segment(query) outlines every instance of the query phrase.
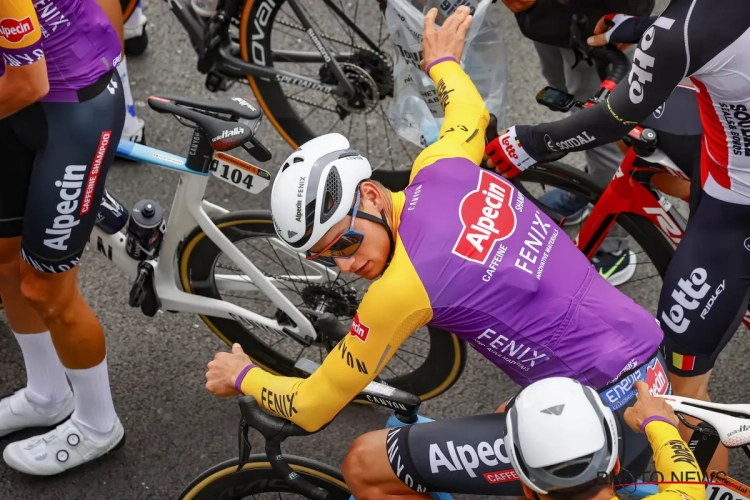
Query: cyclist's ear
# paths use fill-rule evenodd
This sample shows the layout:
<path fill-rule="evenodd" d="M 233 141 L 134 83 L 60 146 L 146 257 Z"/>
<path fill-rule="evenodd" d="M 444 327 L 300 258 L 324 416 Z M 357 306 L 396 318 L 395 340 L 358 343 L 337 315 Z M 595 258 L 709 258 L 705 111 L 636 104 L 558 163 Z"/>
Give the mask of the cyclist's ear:
<path fill-rule="evenodd" d="M 619 458 L 619 455 L 617 458 L 612 472 L 611 475 L 613 477 L 619 474 L 620 472 L 621 466 Z"/>
<path fill-rule="evenodd" d="M 529 487 L 522 483 L 522 485 L 525 497 L 532 500 L 540 500 L 540 499 L 537 493 L 530 489 Z"/>

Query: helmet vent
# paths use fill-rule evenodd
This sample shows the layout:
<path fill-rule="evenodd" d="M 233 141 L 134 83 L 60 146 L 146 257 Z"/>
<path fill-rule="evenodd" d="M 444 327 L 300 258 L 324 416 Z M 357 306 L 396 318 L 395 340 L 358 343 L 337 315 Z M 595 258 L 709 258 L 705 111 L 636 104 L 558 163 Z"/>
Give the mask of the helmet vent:
<path fill-rule="evenodd" d="M 330 170 L 325 184 L 323 204 L 320 219 L 321 224 L 327 222 L 335 212 L 341 202 L 342 194 L 342 183 L 336 166 L 333 166 Z"/>
<path fill-rule="evenodd" d="M 293 161 L 294 164 L 305 161 L 304 160 L 304 158 L 298 156 L 294 158 Z"/>
<path fill-rule="evenodd" d="M 590 454 L 585 456 L 572 460 L 562 464 L 558 464 L 550 467 L 544 469 L 559 478 L 573 478 L 577 477 L 586 471 L 589 467 L 594 457 L 594 454 Z"/>
<path fill-rule="evenodd" d="M 282 172 L 283 172 L 291 165 L 287 162 L 282 166 L 281 171 Z"/>

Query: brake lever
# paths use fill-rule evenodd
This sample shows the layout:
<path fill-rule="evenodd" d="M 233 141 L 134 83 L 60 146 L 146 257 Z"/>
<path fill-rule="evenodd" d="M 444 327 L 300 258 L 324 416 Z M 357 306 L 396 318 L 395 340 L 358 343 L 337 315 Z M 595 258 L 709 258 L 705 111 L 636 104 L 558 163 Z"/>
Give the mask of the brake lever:
<path fill-rule="evenodd" d="M 237 471 L 240 471 L 248 461 L 252 450 L 252 446 L 249 440 L 248 435 L 250 427 L 243 418 L 240 421 L 238 436 L 239 446 L 239 458 Z"/>

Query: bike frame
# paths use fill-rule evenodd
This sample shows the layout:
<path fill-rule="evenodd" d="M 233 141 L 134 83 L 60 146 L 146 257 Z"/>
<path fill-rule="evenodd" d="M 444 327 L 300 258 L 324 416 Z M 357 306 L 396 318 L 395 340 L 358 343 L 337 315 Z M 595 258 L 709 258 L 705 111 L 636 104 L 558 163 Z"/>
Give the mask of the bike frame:
<path fill-rule="evenodd" d="M 286 0 L 319 53 L 285 50 L 274 50 L 273 61 L 306 63 L 315 62 L 326 64 L 338 81 L 338 85 L 329 85 L 305 76 L 276 69 L 271 66 L 266 66 L 264 61 L 247 62 L 233 55 L 231 49 L 233 44 L 228 29 L 231 18 L 237 11 L 241 0 L 225 0 L 215 15 L 204 20 L 193 11 L 189 1 L 183 0 L 165 0 L 168 6 L 186 31 L 199 58 L 198 69 L 202 74 L 213 73 L 223 78 L 236 79 L 243 79 L 249 76 L 269 79 L 343 97 L 355 95 L 357 91 L 344 73 L 338 63 L 351 61 L 353 53 L 347 52 L 332 54 L 311 22 L 307 13 L 298 0 Z M 349 18 L 333 0 L 320 0 L 327 6 L 355 33 L 374 51 L 380 52 L 380 48 Z M 268 9 L 273 9 L 273 2 Z"/>
<path fill-rule="evenodd" d="M 284 279 L 266 277 L 221 231 L 210 218 L 229 212 L 224 209 L 203 199 L 208 181 L 209 175 L 186 168 L 186 159 L 169 153 L 121 139 L 117 151 L 119 156 L 169 169 L 180 173 L 178 184 L 171 208 L 159 254 L 156 259 L 146 261 L 153 269 L 154 290 L 163 310 L 185 312 L 231 319 L 238 321 L 247 328 L 258 328 L 280 335 L 286 335 L 308 345 L 319 336 L 306 316 L 282 294 L 277 285 L 283 283 Z M 233 304 L 219 300 L 187 293 L 179 285 L 177 264 L 181 242 L 196 226 L 200 226 L 208 238 L 224 252 L 244 274 L 244 276 L 215 275 L 218 290 L 247 291 L 261 291 L 298 326 L 294 327 L 285 325 Z M 109 235 L 96 225 L 89 239 L 92 246 L 126 274 L 132 281 L 137 279 L 141 263 L 127 255 L 125 230 Z M 316 263 L 303 260 L 304 264 L 318 272 L 321 282 L 336 278 L 335 273 L 326 267 Z M 278 251 L 290 252 L 281 241 L 275 240 L 274 245 Z M 313 276 L 308 275 L 306 279 L 316 281 Z M 287 276 L 291 280 L 303 276 Z"/>

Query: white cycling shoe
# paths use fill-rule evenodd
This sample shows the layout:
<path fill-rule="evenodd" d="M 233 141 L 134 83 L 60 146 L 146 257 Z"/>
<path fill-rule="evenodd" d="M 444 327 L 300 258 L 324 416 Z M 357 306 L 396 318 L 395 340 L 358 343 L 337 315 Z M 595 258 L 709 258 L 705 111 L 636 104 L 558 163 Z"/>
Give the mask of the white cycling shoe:
<path fill-rule="evenodd" d="M 39 476 L 52 476 L 96 459 L 118 448 L 123 445 L 125 436 L 124 429 L 119 419 L 106 442 L 98 443 L 86 437 L 72 419 L 68 419 L 54 430 L 46 434 L 9 444 L 3 452 L 3 458 L 8 466 L 22 473 Z"/>
<path fill-rule="evenodd" d="M 74 398 L 71 391 L 60 405 L 60 410 L 52 414 L 47 414 L 40 411 L 37 406 L 26 397 L 26 389 L 24 388 L 5 398 L 0 401 L 0 437 L 28 428 L 37 427 L 50 427 L 59 424 L 70 416 L 74 409 Z"/>

